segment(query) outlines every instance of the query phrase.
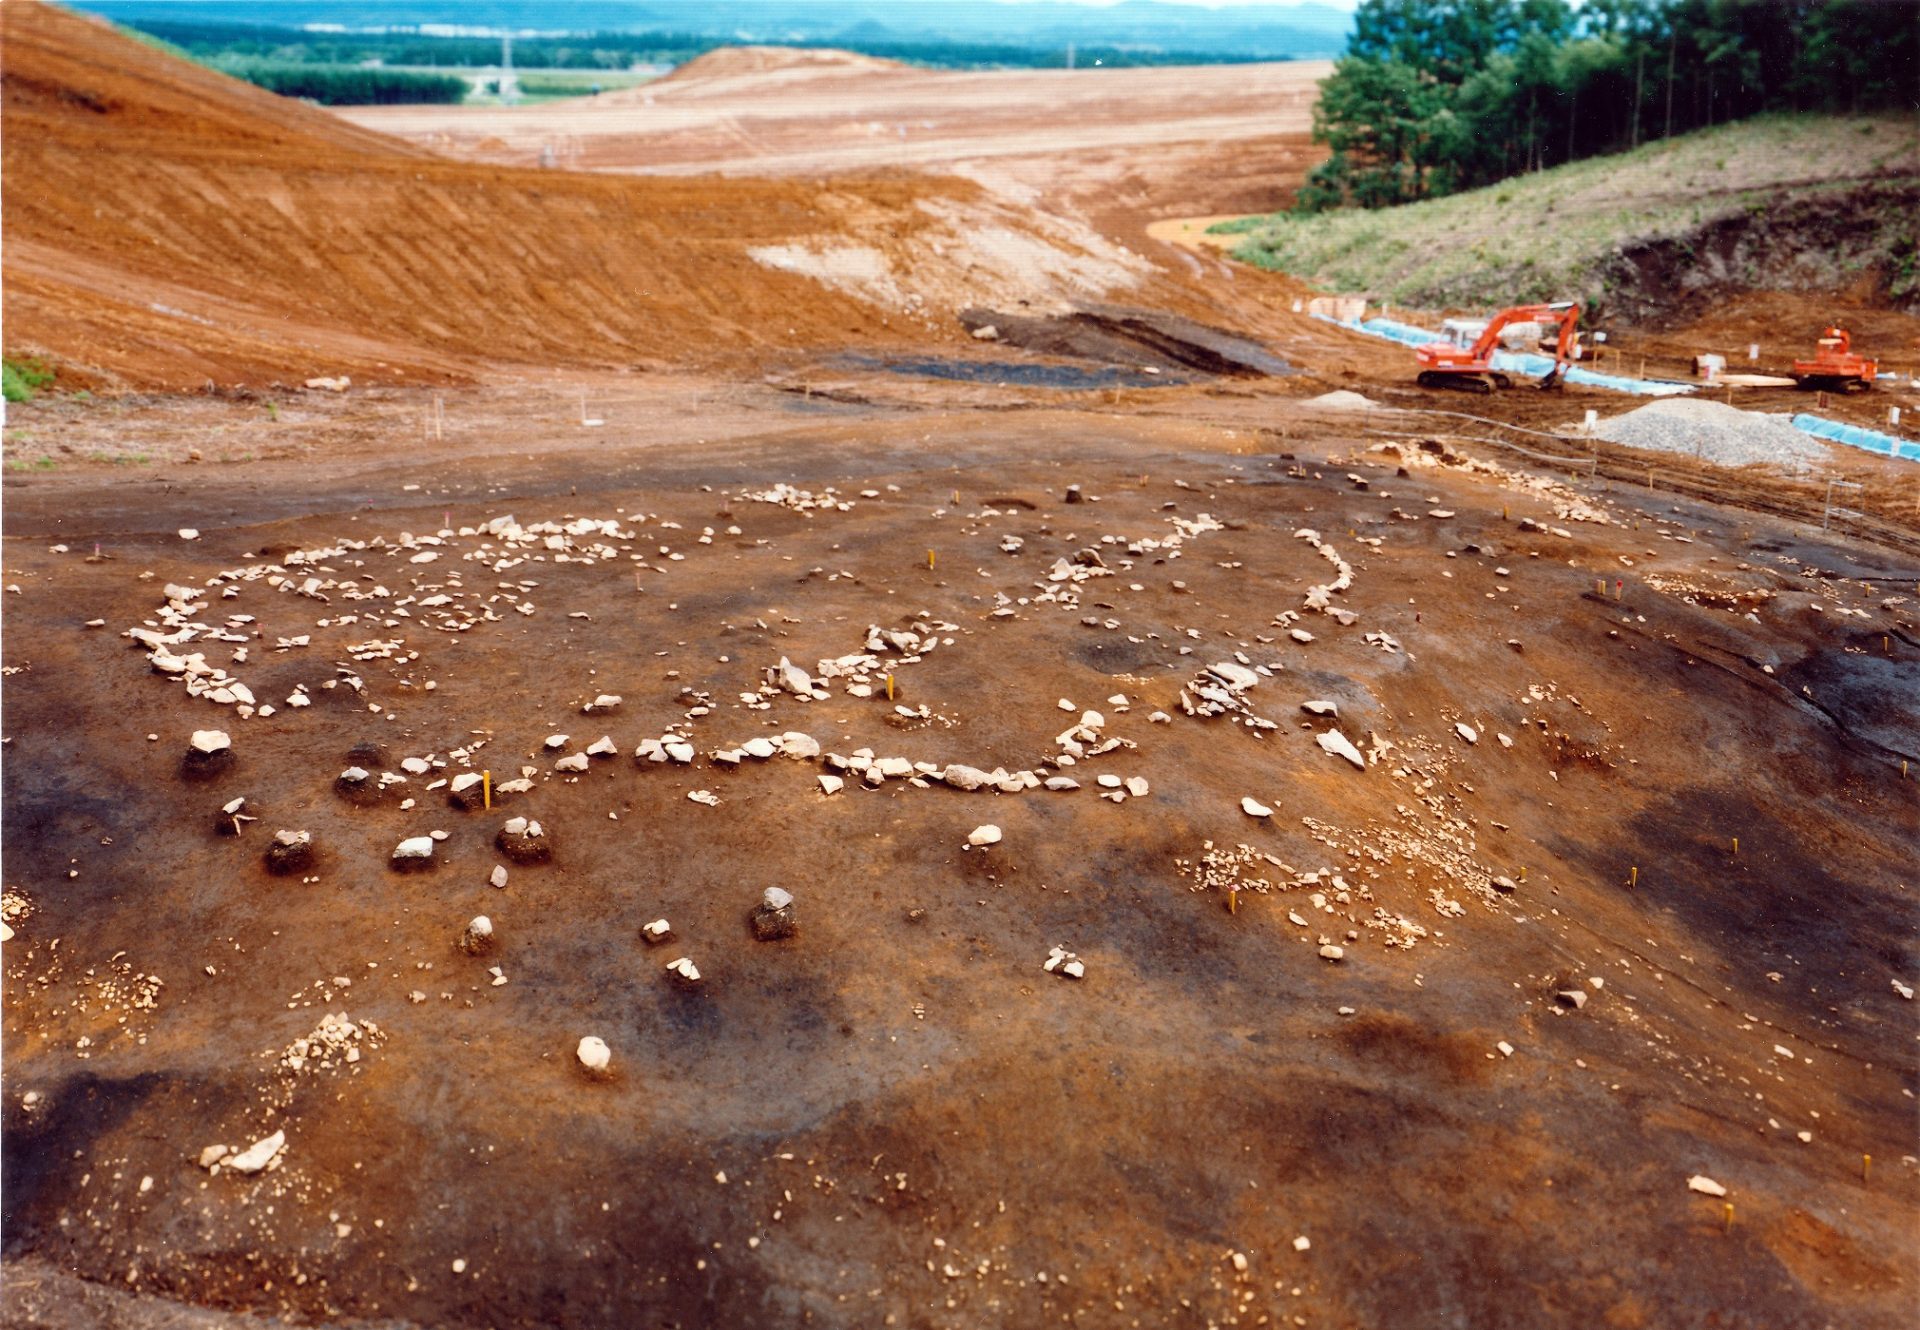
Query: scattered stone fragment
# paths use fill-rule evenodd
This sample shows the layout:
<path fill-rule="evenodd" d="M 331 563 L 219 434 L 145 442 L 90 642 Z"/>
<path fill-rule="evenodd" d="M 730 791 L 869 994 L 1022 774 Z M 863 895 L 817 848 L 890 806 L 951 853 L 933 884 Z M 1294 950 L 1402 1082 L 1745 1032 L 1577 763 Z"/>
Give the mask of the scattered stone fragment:
<path fill-rule="evenodd" d="M 508 881 L 508 869 L 503 865 L 495 865 L 489 876 L 489 884 L 496 889 L 504 889 Z"/>
<path fill-rule="evenodd" d="M 1323 750 L 1347 760 L 1358 769 L 1364 771 L 1366 764 L 1365 759 L 1349 740 L 1338 729 L 1324 731 L 1316 737 L 1316 741 Z"/>
<path fill-rule="evenodd" d="M 762 941 L 780 940 L 793 936 L 796 930 L 793 896 L 781 887 L 767 887 L 764 892 L 762 900 L 751 913 L 750 922 L 755 938 Z"/>
<path fill-rule="evenodd" d="M 230 1147 L 223 1144 L 214 1144 L 203 1149 L 197 1159 L 198 1165 L 204 1169 L 211 1169 L 231 1153 Z"/>
<path fill-rule="evenodd" d="M 1560 991 L 1555 994 L 1556 999 L 1561 1005 L 1577 1011 L 1583 1009 L 1588 999 L 1588 995 L 1586 991 L 1579 989 L 1570 989 Z"/>
<path fill-rule="evenodd" d="M 1513 1056 L 1515 1049 L 1509 1042 L 1502 1040 L 1495 1045 L 1497 1049 L 1503 1057 L 1509 1057 Z"/>
<path fill-rule="evenodd" d="M 1693 1175 L 1688 1180 L 1688 1190 L 1718 1198 L 1724 1197 L 1728 1194 L 1726 1188 L 1713 1179 L 1704 1175 Z"/>
<path fill-rule="evenodd" d="M 283 1150 L 286 1140 L 285 1131 L 278 1131 L 269 1136 L 257 1141 L 244 1151 L 229 1156 L 219 1162 L 227 1169 L 244 1174 L 255 1174 L 266 1168 Z"/>
<path fill-rule="evenodd" d="M 579 1063 L 589 1076 L 598 1078 L 607 1074 L 610 1067 L 611 1054 L 608 1045 L 598 1036 L 586 1036 L 579 1040 L 576 1050 L 576 1056 Z"/>
<path fill-rule="evenodd" d="M 391 856 L 392 865 L 397 868 L 421 867 L 431 862 L 436 841 L 430 835 L 405 838 L 397 844 Z"/>
<path fill-rule="evenodd" d="M 1517 884 L 1509 876 L 1494 876 L 1491 880 L 1492 889 L 1501 894 L 1513 894 L 1517 889 Z"/>
<path fill-rule="evenodd" d="M 824 795 L 833 795 L 842 791 L 845 784 L 844 778 L 836 775 L 822 773 L 817 778 Z"/>
<path fill-rule="evenodd" d="M 991 824 L 982 824 L 969 833 L 968 844 L 973 847 L 982 847 L 1000 843 L 1004 834 L 998 826 Z"/>
<path fill-rule="evenodd" d="M 1463 722 L 1458 722 L 1455 726 L 1456 733 L 1469 744 L 1477 744 L 1478 738 L 1478 732 L 1472 727 Z"/>
<path fill-rule="evenodd" d="M 1150 783 L 1144 778 L 1136 776 L 1127 778 L 1124 784 L 1126 790 L 1129 795 L 1136 798 L 1144 797 L 1150 793 Z"/>
<path fill-rule="evenodd" d="M 586 771 L 590 765 L 590 758 L 584 753 L 577 753 L 558 759 L 554 764 L 554 770 L 559 772 L 574 773 Z"/>
<path fill-rule="evenodd" d="M 494 930 L 490 917 L 483 915 L 474 917 L 467 925 L 460 938 L 460 948 L 466 955 L 477 956 L 485 954 L 491 950 L 495 941 Z"/>
<path fill-rule="evenodd" d="M 681 957 L 669 962 L 665 968 L 669 978 L 684 987 L 691 987 L 701 982 L 701 974 L 691 958 Z"/>
<path fill-rule="evenodd" d="M 487 787 L 482 772 L 463 772 L 452 777 L 448 785 L 448 801 L 455 807 L 469 811 L 484 807 L 487 797 Z"/>
<path fill-rule="evenodd" d="M 314 848 L 311 833 L 305 830 L 282 829 L 276 832 L 265 853 L 265 865 L 272 874 L 285 875 L 304 871 L 311 867 L 314 857 Z"/>
<path fill-rule="evenodd" d="M 1344 956 L 1344 949 L 1336 944 L 1326 944 L 1319 947 L 1318 955 L 1322 958 L 1330 962 L 1340 962 Z"/>
<path fill-rule="evenodd" d="M 1292 1244 L 1294 1249 L 1298 1252 L 1304 1252 L 1310 1249 L 1311 1245 L 1309 1238 L 1303 1235 L 1295 1238 Z"/>
<path fill-rule="evenodd" d="M 349 802 L 357 806 L 365 806 L 379 801 L 385 792 L 382 782 L 375 779 L 367 769 L 358 765 L 345 768 L 335 779 L 334 786 L 336 792 Z"/>
<path fill-rule="evenodd" d="M 652 921 L 642 926 L 641 933 L 644 940 L 651 945 L 661 944 L 672 939 L 674 935 L 668 920 L 664 917 Z"/>
<path fill-rule="evenodd" d="M 248 805 L 244 796 L 228 801 L 219 809 L 214 818 L 214 828 L 217 834 L 228 836 L 239 836 L 247 823 L 258 819 L 247 811 Z"/>
<path fill-rule="evenodd" d="M 710 807 L 717 807 L 721 802 L 720 798 L 709 790 L 700 789 L 688 792 L 687 798 L 691 801 Z"/>
<path fill-rule="evenodd" d="M 1085 972 L 1084 964 L 1077 955 L 1057 945 L 1050 949 L 1048 956 L 1043 965 L 1045 971 L 1068 979 L 1079 980 L 1084 978 Z"/>
<path fill-rule="evenodd" d="M 1338 714 L 1337 704 L 1328 700 L 1310 700 L 1302 704 L 1302 710 L 1316 716 L 1331 718 L 1337 718 Z"/>
<path fill-rule="evenodd" d="M 622 704 L 622 696 L 612 694 L 601 694 L 582 707 L 583 714 L 589 714 L 614 710 Z"/>
<path fill-rule="evenodd" d="M 1069 777 L 1063 776 L 1054 776 L 1046 779 L 1044 783 L 1045 788 L 1051 791 L 1060 792 L 1075 790 L 1081 788 L 1079 782 Z"/>
<path fill-rule="evenodd" d="M 1249 797 L 1243 797 L 1239 804 L 1246 815 L 1256 818 L 1270 818 L 1273 814 L 1274 809 Z"/>
<path fill-rule="evenodd" d="M 208 772 L 224 766 L 232 761 L 232 747 L 230 738 L 224 731 L 214 730 L 193 731 L 185 758 L 185 763 L 189 769 L 201 772 Z"/>
<path fill-rule="evenodd" d="M 1915 994 L 1914 988 L 1895 978 L 1891 983 L 1895 992 L 1905 1000 L 1913 1001 Z"/>
<path fill-rule="evenodd" d="M 552 848 L 550 840 L 540 822 L 523 817 L 515 817 L 507 821 L 496 836 L 496 846 L 511 862 L 522 865 L 545 862 L 551 858 Z"/>

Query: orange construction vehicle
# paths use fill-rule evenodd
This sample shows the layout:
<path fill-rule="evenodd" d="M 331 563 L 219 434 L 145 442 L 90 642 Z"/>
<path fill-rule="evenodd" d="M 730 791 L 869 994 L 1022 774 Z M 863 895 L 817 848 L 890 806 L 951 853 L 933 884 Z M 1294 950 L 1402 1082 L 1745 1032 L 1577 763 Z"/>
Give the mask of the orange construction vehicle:
<path fill-rule="evenodd" d="M 1421 370 L 1417 381 L 1422 387 L 1455 389 L 1483 393 L 1512 386 L 1511 377 L 1492 368 L 1491 357 L 1501 347 L 1501 331 L 1515 324 L 1530 323 L 1558 326 L 1553 365 L 1536 383 L 1541 388 L 1558 388 L 1576 351 L 1576 335 L 1581 309 L 1575 302 L 1510 307 L 1496 314 L 1468 347 L 1446 341 L 1423 344 L 1415 349 Z"/>
<path fill-rule="evenodd" d="M 1821 335 L 1813 359 L 1793 361 L 1793 377 L 1800 388 L 1859 393 L 1871 387 L 1877 375 L 1877 362 L 1851 352 L 1849 332 L 1837 326 L 1831 326 Z"/>

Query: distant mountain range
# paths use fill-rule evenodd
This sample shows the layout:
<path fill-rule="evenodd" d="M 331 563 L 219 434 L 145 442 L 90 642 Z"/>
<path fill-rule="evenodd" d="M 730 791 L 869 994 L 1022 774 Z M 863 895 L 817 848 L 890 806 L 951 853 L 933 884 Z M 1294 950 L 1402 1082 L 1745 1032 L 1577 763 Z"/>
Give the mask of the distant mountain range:
<path fill-rule="evenodd" d="M 1320 3 L 1260 4 L 1214 8 L 1136 0 L 1100 7 L 1045 0 L 1016 4 L 955 0 L 743 0 L 695 5 L 643 0 L 73 0 L 74 6 L 125 23 L 246 23 L 284 27 L 327 25 L 361 30 L 393 27 L 557 33 L 664 31 L 757 43 L 830 42 L 840 38 L 926 40 L 1064 48 L 1068 43 L 1190 51 L 1249 57 L 1329 58 L 1342 52 L 1351 26 L 1352 14 Z"/>

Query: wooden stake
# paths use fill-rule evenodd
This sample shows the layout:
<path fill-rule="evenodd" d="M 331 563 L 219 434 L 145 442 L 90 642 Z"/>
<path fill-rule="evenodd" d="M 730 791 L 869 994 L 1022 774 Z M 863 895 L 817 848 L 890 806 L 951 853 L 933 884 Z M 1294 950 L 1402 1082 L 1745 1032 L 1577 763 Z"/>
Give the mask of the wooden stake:
<path fill-rule="evenodd" d="M 1871 1154 L 1863 1154 L 1862 1175 L 1863 1184 L 1870 1180 Z"/>
<path fill-rule="evenodd" d="M 1737 836 L 1732 838 L 1732 851 L 1733 855 L 1737 856 L 1739 852 L 1739 839 Z"/>
<path fill-rule="evenodd" d="M 483 803 L 486 810 L 490 811 L 491 805 L 491 789 L 490 770 L 483 770 Z"/>
<path fill-rule="evenodd" d="M 1630 877 L 1628 885 L 1631 887 L 1637 887 L 1637 876 L 1638 870 L 1636 865 L 1630 868 Z"/>
<path fill-rule="evenodd" d="M 1730 1233 L 1733 1225 L 1734 1213 L 1734 1204 L 1728 1201 L 1724 1206 L 1724 1232 Z"/>
<path fill-rule="evenodd" d="M 1237 899 L 1239 893 L 1237 889 L 1229 889 L 1228 894 L 1228 905 L 1230 914 L 1237 914 Z"/>

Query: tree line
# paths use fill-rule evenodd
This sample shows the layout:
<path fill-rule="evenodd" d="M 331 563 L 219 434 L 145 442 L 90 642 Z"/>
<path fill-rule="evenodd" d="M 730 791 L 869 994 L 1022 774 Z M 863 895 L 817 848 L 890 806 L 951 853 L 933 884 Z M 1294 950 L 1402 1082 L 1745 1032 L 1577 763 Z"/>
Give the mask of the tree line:
<path fill-rule="evenodd" d="M 1586 0 L 1576 8 L 1566 0 L 1362 0 L 1347 50 L 1321 88 L 1313 135 L 1332 150 L 1299 191 L 1296 207 L 1304 212 L 1351 205 L 1378 207 L 1419 200 L 1768 111 L 1904 111 L 1920 117 L 1920 0 Z"/>
<path fill-rule="evenodd" d="M 243 61 L 266 61 L 278 64 L 351 65 L 374 63 L 392 66 L 466 68 L 498 65 L 502 56 L 501 39 L 391 31 L 317 31 L 257 24 L 144 19 L 130 25 L 203 61 L 226 68 Z M 517 69 L 624 70 L 640 65 L 678 65 L 716 48 L 739 43 L 730 38 L 669 31 L 646 31 L 515 37 L 511 52 Z M 952 69 L 1059 68 L 1069 63 L 1067 47 L 1057 43 L 989 42 L 907 37 L 855 31 L 830 39 L 784 41 L 778 44 L 804 48 L 836 48 L 927 67 Z M 1080 44 L 1072 58 L 1079 67 L 1242 63 L 1270 57 L 1223 51 Z"/>

